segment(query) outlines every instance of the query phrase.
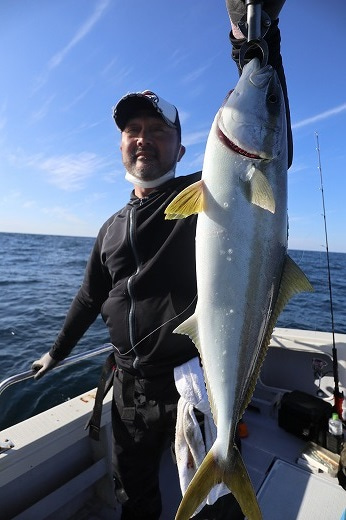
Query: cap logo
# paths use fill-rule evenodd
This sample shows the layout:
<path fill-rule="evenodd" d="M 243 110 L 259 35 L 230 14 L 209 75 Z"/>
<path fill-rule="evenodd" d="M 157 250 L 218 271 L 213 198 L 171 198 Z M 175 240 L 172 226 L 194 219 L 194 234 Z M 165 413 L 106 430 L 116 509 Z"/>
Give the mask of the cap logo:
<path fill-rule="evenodd" d="M 159 102 L 159 99 L 157 95 L 154 93 L 150 91 L 143 91 L 142 94 L 149 98 L 156 104 L 160 103 Z"/>

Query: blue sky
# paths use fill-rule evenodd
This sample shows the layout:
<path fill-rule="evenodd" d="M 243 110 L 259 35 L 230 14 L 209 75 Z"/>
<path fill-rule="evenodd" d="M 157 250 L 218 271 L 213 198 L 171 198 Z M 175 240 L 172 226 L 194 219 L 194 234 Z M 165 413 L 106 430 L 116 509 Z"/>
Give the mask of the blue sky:
<path fill-rule="evenodd" d="M 87 236 L 95 236 L 102 223 L 128 200 L 131 186 L 125 179 L 119 150 L 120 136 L 111 118 L 111 108 L 124 93 L 147 89 L 155 91 L 178 106 L 183 128 L 183 141 L 188 151 L 178 167 L 178 175 L 201 169 L 206 139 L 214 116 L 226 94 L 237 82 L 237 70 L 230 57 L 229 23 L 224 0 L 146 0 L 1 0 L 0 9 L 0 231 Z M 330 251 L 346 252 L 345 228 L 346 222 L 346 138 L 346 101 L 344 24 L 346 20 L 346 5 L 341 1 L 305 0 L 301 2 L 287 0 L 280 17 L 283 56 L 289 92 L 295 145 L 294 161 L 289 173 L 289 247 L 293 249 L 324 250 L 325 239 L 315 132 L 319 135 Z"/>

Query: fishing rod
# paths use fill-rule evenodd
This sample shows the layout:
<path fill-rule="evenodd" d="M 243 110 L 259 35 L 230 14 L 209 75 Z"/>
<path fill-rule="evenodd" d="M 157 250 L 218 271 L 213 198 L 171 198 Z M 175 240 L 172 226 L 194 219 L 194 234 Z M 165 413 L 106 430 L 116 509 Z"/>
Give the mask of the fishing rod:
<path fill-rule="evenodd" d="M 334 404 L 335 410 L 338 414 L 340 419 L 342 420 L 342 412 L 344 396 L 343 392 L 339 388 L 338 362 L 337 355 L 337 351 L 335 339 L 334 313 L 333 308 L 333 302 L 332 287 L 330 269 L 328 238 L 326 216 L 324 192 L 322 171 L 320 151 L 318 132 L 315 132 L 317 146 L 316 147 L 318 158 L 318 167 L 320 179 L 320 187 L 322 199 L 324 226 L 325 239 L 327 264 L 329 295 L 331 320 L 332 332 L 332 354 L 333 366 L 334 388 Z"/>
<path fill-rule="evenodd" d="M 67 358 L 61 361 L 55 366 L 51 370 L 51 371 L 65 367 L 79 362 L 109 351 L 114 347 L 109 344 L 106 344 L 101 347 L 99 347 L 87 352 L 74 355 Z M 11 385 L 24 380 L 34 377 L 37 371 L 31 369 L 27 371 L 17 374 L 6 379 L 0 382 L 0 395 Z"/>

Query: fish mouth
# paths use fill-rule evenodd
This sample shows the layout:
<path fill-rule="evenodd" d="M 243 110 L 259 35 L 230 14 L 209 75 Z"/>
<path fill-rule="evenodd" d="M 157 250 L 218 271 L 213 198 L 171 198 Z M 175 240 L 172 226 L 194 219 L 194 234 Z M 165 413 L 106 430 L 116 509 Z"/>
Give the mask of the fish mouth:
<path fill-rule="evenodd" d="M 223 133 L 219 126 L 218 125 L 217 134 L 221 142 L 227 146 L 230 149 L 236 153 L 243 156 L 248 158 L 261 160 L 262 158 L 261 156 L 248 151 L 238 146 Z"/>
<path fill-rule="evenodd" d="M 217 135 L 221 142 L 228 148 L 234 152 L 244 157 L 256 160 L 262 160 L 266 157 L 261 156 L 260 154 L 251 152 L 239 146 L 233 141 L 228 137 L 225 134 L 221 129 L 219 123 L 217 126 Z M 231 95 L 234 91 L 234 89 L 230 90 L 223 103 L 222 108 L 226 105 L 227 101 Z M 221 116 L 221 110 L 218 117 L 220 122 Z"/>

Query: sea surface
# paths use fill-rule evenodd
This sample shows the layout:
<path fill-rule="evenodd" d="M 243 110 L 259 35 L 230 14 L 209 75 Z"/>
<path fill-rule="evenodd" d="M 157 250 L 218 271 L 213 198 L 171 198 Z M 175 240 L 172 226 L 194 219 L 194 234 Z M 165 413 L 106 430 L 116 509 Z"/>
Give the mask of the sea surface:
<path fill-rule="evenodd" d="M 66 312 L 82 281 L 87 260 L 94 242 L 93 238 L 70 237 L 24 234 L 0 233 L 0 381 L 16 374 L 30 370 L 31 363 L 50 349 L 63 323 Z M 101 372 L 102 363 L 108 354 L 102 354 L 86 361 L 53 371 L 37 382 L 31 379 L 12 385 L 0 395 L 0 430 L 71 398 L 96 386 Z M 291 299 L 276 326 L 326 331 L 331 331 L 331 315 L 326 252 L 294 251 L 289 253 L 307 275 L 315 288 L 315 292 L 300 294 Z M 335 332 L 346 333 L 346 253 L 329 253 L 334 321 Z M 100 316 L 75 348 L 72 354 L 77 354 L 100 347 L 109 341 L 107 330 Z"/>

